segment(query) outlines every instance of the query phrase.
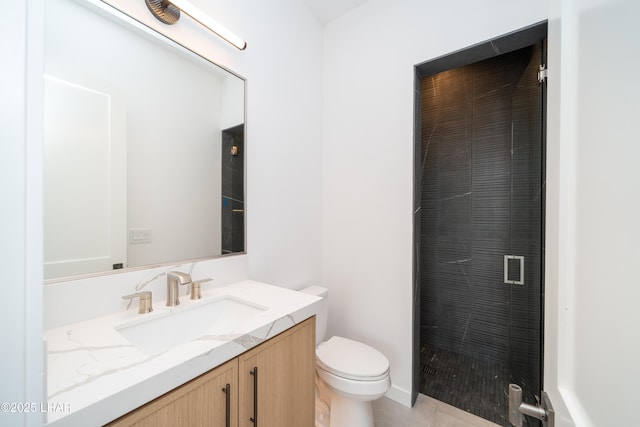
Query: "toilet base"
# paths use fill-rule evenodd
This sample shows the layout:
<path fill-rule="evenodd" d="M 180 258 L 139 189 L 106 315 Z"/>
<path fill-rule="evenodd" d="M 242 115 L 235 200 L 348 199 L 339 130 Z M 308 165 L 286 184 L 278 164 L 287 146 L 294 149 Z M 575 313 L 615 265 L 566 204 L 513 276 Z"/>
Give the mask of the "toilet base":
<path fill-rule="evenodd" d="M 373 413 L 371 401 L 359 401 L 346 398 L 334 392 L 331 397 L 330 410 L 330 427 L 374 427 Z"/>

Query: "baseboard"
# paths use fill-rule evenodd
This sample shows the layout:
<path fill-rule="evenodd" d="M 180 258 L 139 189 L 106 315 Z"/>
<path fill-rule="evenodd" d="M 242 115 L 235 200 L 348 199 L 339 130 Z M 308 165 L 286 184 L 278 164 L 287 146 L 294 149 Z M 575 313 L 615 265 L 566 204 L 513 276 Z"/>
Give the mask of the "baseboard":
<path fill-rule="evenodd" d="M 412 407 L 411 400 L 411 392 L 407 390 L 398 387 L 394 385 L 392 385 L 388 392 L 384 396 L 407 407 Z"/>

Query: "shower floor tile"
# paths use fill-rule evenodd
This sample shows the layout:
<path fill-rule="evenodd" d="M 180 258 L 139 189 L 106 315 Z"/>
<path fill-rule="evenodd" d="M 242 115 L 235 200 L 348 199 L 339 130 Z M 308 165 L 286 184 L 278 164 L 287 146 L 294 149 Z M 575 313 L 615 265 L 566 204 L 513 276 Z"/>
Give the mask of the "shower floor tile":
<path fill-rule="evenodd" d="M 510 378 L 507 367 L 497 362 L 483 361 L 423 344 L 421 351 L 421 365 L 420 392 L 435 399 L 503 426 L 510 426 L 508 419 L 508 389 Z M 531 421 L 525 419 L 524 426 L 534 426 L 538 424 L 535 420 Z"/>

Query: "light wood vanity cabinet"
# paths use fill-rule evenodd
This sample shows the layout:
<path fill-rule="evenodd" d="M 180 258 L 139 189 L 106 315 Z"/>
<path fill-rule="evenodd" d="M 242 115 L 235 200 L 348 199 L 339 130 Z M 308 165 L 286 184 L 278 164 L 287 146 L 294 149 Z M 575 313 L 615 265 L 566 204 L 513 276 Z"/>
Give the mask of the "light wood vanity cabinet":
<path fill-rule="evenodd" d="M 173 426 L 242 427 L 314 427 L 315 395 L 314 387 L 315 377 L 315 317 L 312 317 L 222 365 L 202 375 L 112 422 L 107 426 L 165 427 Z"/>
<path fill-rule="evenodd" d="M 253 419 L 257 418 L 257 427 L 313 427 L 315 406 L 315 317 L 314 317 L 239 356 L 239 414 L 239 427 L 254 427 Z"/>
<path fill-rule="evenodd" d="M 120 427 L 128 426 L 145 427 L 209 426 L 221 427 L 237 426 L 238 360 L 236 358 L 202 375 L 112 422 L 107 426 Z M 229 412 L 227 412 L 227 383 L 229 387 Z M 227 415 L 230 419 L 227 425 Z"/>

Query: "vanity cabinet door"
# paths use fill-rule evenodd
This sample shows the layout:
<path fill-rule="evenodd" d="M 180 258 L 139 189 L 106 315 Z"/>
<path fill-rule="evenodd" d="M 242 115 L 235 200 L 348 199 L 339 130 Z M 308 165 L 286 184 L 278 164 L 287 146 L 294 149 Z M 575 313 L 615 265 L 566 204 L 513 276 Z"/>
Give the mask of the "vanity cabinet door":
<path fill-rule="evenodd" d="M 189 426 L 237 427 L 238 405 L 238 360 L 234 359 L 202 375 L 112 422 L 108 426 L 164 427 Z M 227 410 L 227 395 L 229 399 Z M 230 389 L 227 392 L 227 383 Z"/>
<path fill-rule="evenodd" d="M 306 427 L 314 427 L 315 395 L 315 317 L 313 317 L 248 351 L 239 357 L 239 427 L 281 427 L 285 426 Z"/>

